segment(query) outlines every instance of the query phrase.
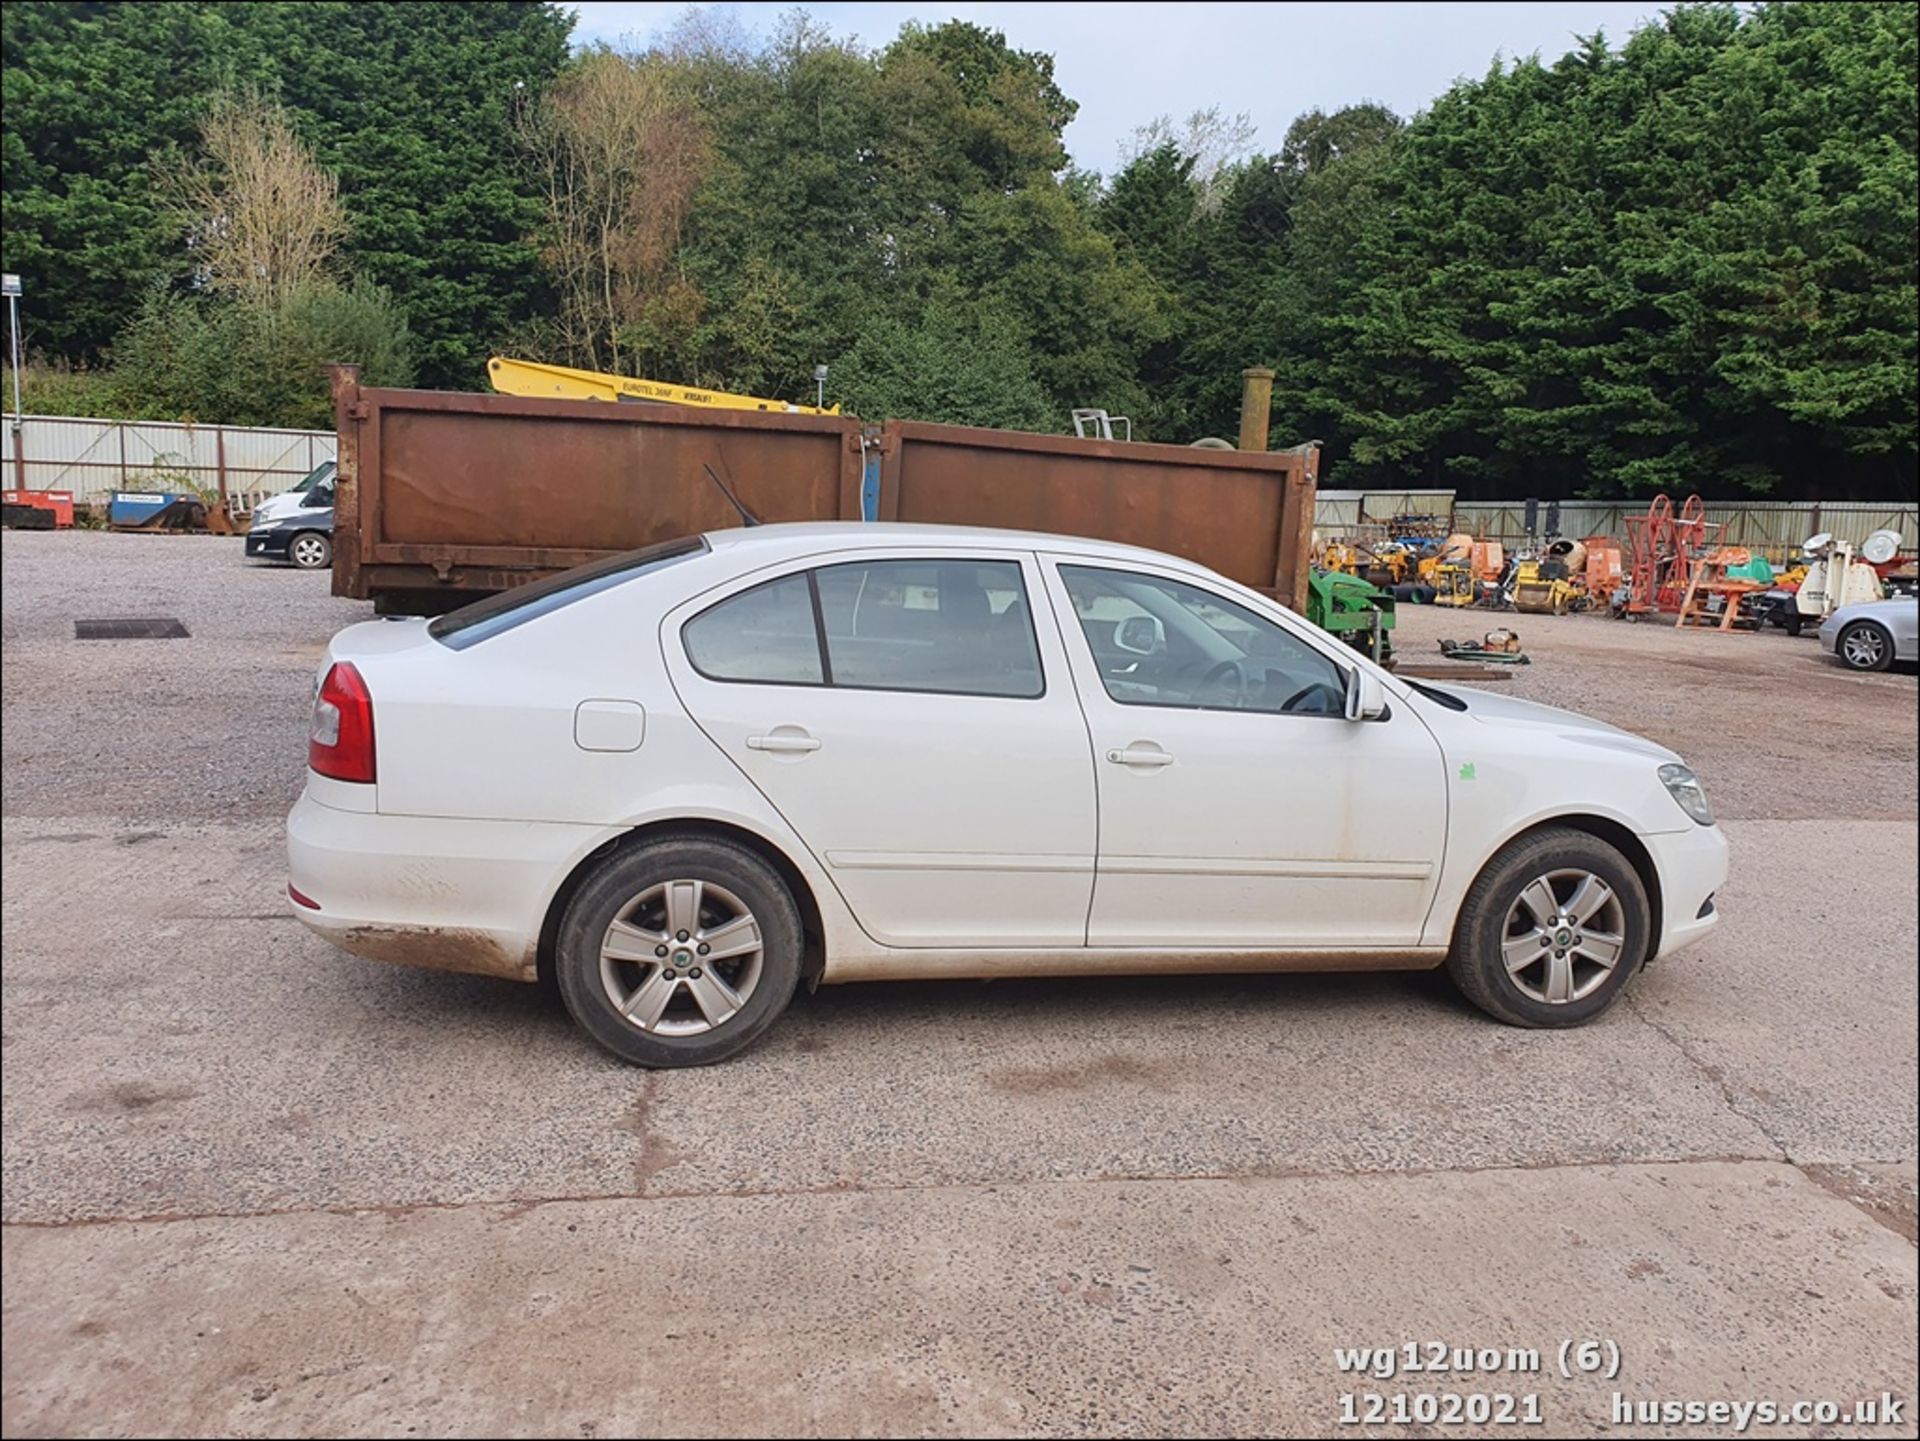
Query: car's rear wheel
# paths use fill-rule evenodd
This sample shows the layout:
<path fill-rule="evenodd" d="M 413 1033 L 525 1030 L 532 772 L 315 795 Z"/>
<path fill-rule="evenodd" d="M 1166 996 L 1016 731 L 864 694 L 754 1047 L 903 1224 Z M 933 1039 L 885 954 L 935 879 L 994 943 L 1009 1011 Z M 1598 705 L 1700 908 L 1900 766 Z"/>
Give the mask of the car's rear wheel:
<path fill-rule="evenodd" d="M 1866 672 L 1886 670 L 1891 664 L 1894 652 L 1892 637 L 1886 629 L 1873 621 L 1859 621 L 1848 626 L 1837 638 L 1836 651 L 1843 663 L 1853 670 Z"/>
<path fill-rule="evenodd" d="M 726 1059 L 749 1045 L 774 1022 L 790 1002 L 800 975 L 803 930 L 794 901 L 778 874 L 752 851 L 711 837 L 662 838 L 609 856 L 587 880 L 569 905 L 558 935 L 555 974 L 570 1014 L 599 1043 L 628 1062 L 650 1067 L 698 1066 Z"/>
<path fill-rule="evenodd" d="M 1590 1022 L 1610 1007 L 1647 955 L 1652 939 L 1651 910 L 1639 875 L 1618 849 L 1584 831 L 1556 828 L 1521 837 L 1496 854 L 1471 887 L 1461 909 L 1447 966 L 1459 989 L 1483 1011 L 1509 1024 L 1531 1027 L 1570 1027 Z"/>
<path fill-rule="evenodd" d="M 317 532 L 301 532 L 289 543 L 288 554 L 293 564 L 300 568 L 312 570 L 323 569 L 331 564 L 332 550 L 330 538 Z"/>

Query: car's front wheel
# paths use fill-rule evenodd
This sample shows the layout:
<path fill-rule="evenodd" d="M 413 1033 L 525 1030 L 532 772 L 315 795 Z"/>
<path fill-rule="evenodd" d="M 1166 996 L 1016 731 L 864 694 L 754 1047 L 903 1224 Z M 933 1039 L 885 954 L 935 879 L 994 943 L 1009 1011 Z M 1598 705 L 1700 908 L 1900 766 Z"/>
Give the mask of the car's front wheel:
<path fill-rule="evenodd" d="M 1469 890 L 1459 915 L 1447 969 L 1467 999 L 1501 1021 L 1525 1027 L 1572 1027 L 1593 1020 L 1610 1007 L 1648 954 L 1652 938 L 1651 909 L 1639 874 L 1615 847 L 1584 831 L 1558 827 L 1521 837 L 1495 855 Z"/>
<path fill-rule="evenodd" d="M 1885 628 L 1872 621 L 1858 621 L 1848 626 L 1837 638 L 1836 652 L 1845 665 L 1856 671 L 1868 672 L 1885 670 L 1891 665 L 1894 649 L 1892 638 Z"/>
<path fill-rule="evenodd" d="M 630 1063 L 659 1068 L 705 1065 L 728 1058 L 752 1043 L 780 1016 L 792 998 L 800 976 L 803 932 L 795 902 L 777 872 L 750 850 L 710 837 L 662 838 L 612 854 L 588 878 L 569 905 L 559 932 L 555 955 L 557 983 L 571 1015 L 601 1045 Z"/>
<path fill-rule="evenodd" d="M 307 531 L 295 536 L 288 546 L 288 554 L 293 564 L 303 569 L 316 570 L 328 567 L 332 559 L 332 548 L 330 538 L 317 532 Z"/>

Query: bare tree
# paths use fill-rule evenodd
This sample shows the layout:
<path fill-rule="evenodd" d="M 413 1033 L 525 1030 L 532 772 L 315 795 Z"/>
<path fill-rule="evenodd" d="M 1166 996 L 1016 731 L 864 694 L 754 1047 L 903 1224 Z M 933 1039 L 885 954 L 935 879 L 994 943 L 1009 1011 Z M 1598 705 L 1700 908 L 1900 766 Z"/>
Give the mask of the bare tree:
<path fill-rule="evenodd" d="M 1199 192 L 1201 210 L 1212 210 L 1221 199 L 1221 181 L 1234 164 L 1247 157 L 1257 136 L 1257 127 L 1246 112 L 1226 115 L 1216 106 L 1194 111 L 1182 125 L 1176 126 L 1170 116 L 1162 115 L 1143 126 L 1136 127 L 1131 140 L 1121 145 L 1122 166 L 1164 145 L 1172 144 L 1180 154 L 1194 160 L 1193 181 Z"/>
<path fill-rule="evenodd" d="M 278 306 L 321 276 L 349 228 L 335 176 L 321 165 L 294 131 L 285 109 L 253 92 L 215 94 L 200 125 L 202 157 L 161 174 L 161 192 L 188 223 L 188 239 L 205 286 Z"/>
<path fill-rule="evenodd" d="M 548 211 L 542 256 L 562 291 L 558 333 L 570 360 L 596 369 L 620 369 L 627 346 L 622 333 L 646 320 L 650 307 L 680 297 L 686 288 L 673 267 L 694 193 L 707 173 L 712 148 L 696 111 L 683 95 L 672 68 L 657 55 L 630 56 L 602 49 L 583 56 L 521 119 L 522 138 Z"/>

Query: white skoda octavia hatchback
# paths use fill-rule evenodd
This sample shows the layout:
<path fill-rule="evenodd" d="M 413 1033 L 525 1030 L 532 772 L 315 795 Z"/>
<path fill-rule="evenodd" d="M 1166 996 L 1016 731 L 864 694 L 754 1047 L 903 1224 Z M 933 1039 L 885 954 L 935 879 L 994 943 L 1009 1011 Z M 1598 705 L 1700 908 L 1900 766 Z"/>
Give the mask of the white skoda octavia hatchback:
<path fill-rule="evenodd" d="M 701 1065 L 738 1053 L 775 1022 L 799 985 L 881 978 L 1446 967 L 1466 997 L 1502 1022 L 1574 1026 L 1604 1013 L 1638 968 L 1709 931 L 1728 852 L 1696 778 L 1672 751 L 1591 719 L 1530 703 L 1399 680 L 1259 594 L 1175 557 L 1091 540 L 962 528 L 811 523 L 757 526 L 660 545 L 518 588 L 438 619 L 358 623 L 335 636 L 317 688 L 306 789 L 289 817 L 290 902 L 307 926 L 347 950 L 376 959 L 532 981 L 550 966 L 573 1017 L 607 1049 L 643 1066 Z"/>

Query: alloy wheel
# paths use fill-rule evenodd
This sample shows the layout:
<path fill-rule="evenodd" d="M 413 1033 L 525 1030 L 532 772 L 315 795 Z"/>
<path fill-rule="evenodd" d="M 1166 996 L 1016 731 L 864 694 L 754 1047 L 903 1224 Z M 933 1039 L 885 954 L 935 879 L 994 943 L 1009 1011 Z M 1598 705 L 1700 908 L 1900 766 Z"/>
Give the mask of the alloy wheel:
<path fill-rule="evenodd" d="M 1856 669 L 1876 669 L 1882 661 L 1886 646 L 1886 639 L 1878 629 L 1870 625 L 1861 625 L 1850 630 L 1842 637 L 1841 644 L 1844 659 Z"/>
<path fill-rule="evenodd" d="M 1509 980 L 1527 997 L 1550 1005 L 1582 1000 L 1603 985 L 1622 958 L 1625 948 L 1625 914 L 1618 896 L 1602 878 L 1583 869 L 1561 869 L 1542 874 L 1523 887 L 1508 913 L 1502 935 L 1503 958 Z"/>
<path fill-rule="evenodd" d="M 723 1026 L 744 1008 L 759 983 L 764 966 L 762 929 L 749 908 L 732 892 L 712 882 L 684 878 L 655 885 L 637 895 L 615 915 L 600 945 L 600 976 L 608 999 L 625 1022 L 648 1034 L 668 1036 L 701 1035 Z"/>

